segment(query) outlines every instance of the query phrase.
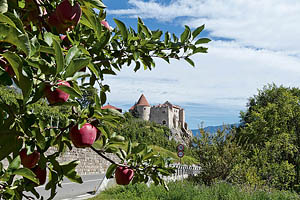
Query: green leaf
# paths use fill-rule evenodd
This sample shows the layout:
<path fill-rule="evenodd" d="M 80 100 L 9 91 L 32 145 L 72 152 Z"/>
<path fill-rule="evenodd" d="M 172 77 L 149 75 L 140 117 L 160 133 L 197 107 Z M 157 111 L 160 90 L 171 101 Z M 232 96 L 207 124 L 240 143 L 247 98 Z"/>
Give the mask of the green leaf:
<path fill-rule="evenodd" d="M 132 143 L 130 139 L 129 138 L 127 149 L 127 155 L 129 156 L 131 154 L 132 150 Z"/>
<path fill-rule="evenodd" d="M 107 99 L 105 92 L 101 91 L 100 90 L 100 95 L 101 105 L 104 105 Z"/>
<path fill-rule="evenodd" d="M 22 59 L 15 53 L 8 51 L 3 54 L 3 57 L 6 58 L 6 59 L 12 67 L 14 72 L 15 72 L 17 79 L 18 80 L 20 80 L 20 73 L 22 66 Z"/>
<path fill-rule="evenodd" d="M 186 57 L 185 59 L 188 63 L 194 67 L 195 67 L 195 64 L 194 63 L 190 58 Z"/>
<path fill-rule="evenodd" d="M 20 18 L 16 12 L 14 9 L 14 13 L 8 12 L 4 14 L 9 17 L 14 23 L 15 24 L 15 28 L 16 28 L 21 31 L 21 32 L 25 34 L 26 33 L 24 27 L 24 26 Z"/>
<path fill-rule="evenodd" d="M 168 170 L 160 168 L 157 168 L 157 172 L 158 170 L 162 175 L 167 176 L 171 174 Z"/>
<path fill-rule="evenodd" d="M 191 32 L 190 28 L 187 26 L 185 26 L 185 31 L 181 34 L 180 39 L 182 43 L 186 42 L 186 40 L 190 38 Z"/>
<path fill-rule="evenodd" d="M 154 155 L 156 154 L 153 152 L 149 152 L 151 153 L 147 153 L 147 154 L 143 156 L 143 160 L 146 160 L 150 158 Z"/>
<path fill-rule="evenodd" d="M 197 48 L 193 50 L 193 54 L 198 53 L 207 53 L 208 48 L 200 47 Z"/>
<path fill-rule="evenodd" d="M 38 184 L 39 182 L 39 181 L 36 177 L 36 176 L 33 171 L 27 168 L 19 168 L 21 169 L 17 169 L 13 171 L 13 174 L 21 176 L 23 176 L 23 177 L 28 179 Z"/>
<path fill-rule="evenodd" d="M 64 78 L 71 77 L 77 72 L 81 69 L 89 65 L 90 61 L 90 58 L 86 57 L 87 58 L 77 58 L 72 60 L 70 64 L 67 68 L 64 76 L 66 77 Z"/>
<path fill-rule="evenodd" d="M 16 144 L 16 133 L 12 131 L 4 130 L 0 130 L 0 160 L 3 160 L 5 158 L 16 149 L 16 145 L 12 145 L 12 144 Z"/>
<path fill-rule="evenodd" d="M 105 8 L 106 8 L 105 4 L 101 3 L 103 2 L 99 0 L 84 0 L 84 4 L 88 6 L 88 7 L 95 8 L 100 9 L 98 10 Z"/>
<path fill-rule="evenodd" d="M 31 46 L 31 51 L 32 49 L 31 54 L 30 56 L 32 56 L 39 53 L 40 47 L 40 45 L 36 36 L 34 36 L 31 40 L 31 44 L 30 42 Z"/>
<path fill-rule="evenodd" d="M 149 31 L 148 27 L 143 24 L 140 24 L 141 27 L 144 33 L 146 34 L 147 38 L 151 38 L 152 34 L 150 30 Z"/>
<path fill-rule="evenodd" d="M 165 45 L 168 45 L 171 37 L 169 32 L 166 32 L 165 35 L 165 40 L 164 41 Z"/>
<path fill-rule="evenodd" d="M 193 39 L 197 37 L 202 31 L 205 27 L 205 25 L 203 25 L 199 27 L 192 32 L 193 38 Z"/>
<path fill-rule="evenodd" d="M 30 46 L 30 42 L 27 34 L 23 34 L 21 31 L 16 28 L 15 27 L 0 23 L 0 42 L 7 42 L 12 44 L 16 46 L 20 49 L 28 56 L 30 55 L 31 50 Z"/>
<path fill-rule="evenodd" d="M 8 25 L 15 27 L 13 28 L 17 28 L 15 23 L 14 23 L 12 19 L 11 19 L 7 16 L 3 15 L 5 14 L 0 13 L 0 22 L 10 24 Z M 0 11 L 1 13 L 1 9 L 0 7 Z"/>
<path fill-rule="evenodd" d="M 4 13 L 8 11 L 8 7 L 7 0 L 0 0 L 0 13 Z"/>
<path fill-rule="evenodd" d="M 75 169 L 76 169 L 76 167 L 79 163 L 79 161 L 75 160 L 76 161 L 72 161 L 69 163 L 62 165 L 61 166 L 64 176 L 65 176 L 71 181 L 77 183 L 83 183 L 82 179 L 77 173 Z"/>
<path fill-rule="evenodd" d="M 162 31 L 155 31 L 153 32 L 152 33 L 152 39 L 156 40 L 157 38 L 159 40 L 161 37 L 163 33 Z"/>
<path fill-rule="evenodd" d="M 99 78 L 99 74 L 97 70 L 94 65 L 90 62 L 88 65 L 88 67 L 93 74 L 98 78 Z"/>
<path fill-rule="evenodd" d="M 139 51 L 134 51 L 133 54 L 134 60 L 137 61 L 139 59 L 140 53 Z"/>
<path fill-rule="evenodd" d="M 195 44 L 198 45 L 198 44 L 209 43 L 211 40 L 208 38 L 201 38 L 197 40 Z"/>
<path fill-rule="evenodd" d="M 142 152 L 143 150 L 147 148 L 147 145 L 142 143 L 140 144 L 139 145 L 134 147 L 133 149 L 132 147 L 132 153 L 135 154 Z"/>
<path fill-rule="evenodd" d="M 126 27 L 124 23 L 114 18 L 114 20 L 118 27 L 121 32 L 121 34 L 123 38 L 124 41 L 126 41 L 128 37 L 128 33 Z"/>
<path fill-rule="evenodd" d="M 83 14 L 82 18 L 87 20 L 87 21 L 92 28 L 95 32 L 98 39 L 99 40 L 101 36 L 101 33 L 102 27 L 99 20 L 95 15 L 92 9 L 88 9 L 88 8 L 83 6 L 82 8 L 81 6 Z"/>
<path fill-rule="evenodd" d="M 67 54 L 65 59 L 66 61 L 66 65 L 69 65 L 73 58 L 74 58 L 80 55 L 80 50 L 77 46 L 73 46 L 73 47 L 69 49 L 68 54 Z"/>
<path fill-rule="evenodd" d="M 110 137 L 110 142 L 124 142 L 125 140 L 126 139 L 122 136 L 119 135 L 111 138 Z"/>
<path fill-rule="evenodd" d="M 108 168 L 106 172 L 106 178 L 109 179 L 111 178 L 113 174 L 117 167 L 117 165 L 115 164 L 111 164 Z"/>
<path fill-rule="evenodd" d="M 135 72 L 139 70 L 141 65 L 139 61 L 138 62 L 137 60 L 136 65 L 134 69 L 134 73 Z"/>
<path fill-rule="evenodd" d="M 9 164 L 8 169 L 9 170 L 13 171 L 14 170 L 18 169 L 19 168 L 21 164 L 21 160 L 19 154 L 16 158 L 15 156 L 15 159 Z"/>
<path fill-rule="evenodd" d="M 54 55 L 55 53 L 54 49 L 51 47 L 44 46 L 40 46 L 40 50 L 41 52 L 50 54 Z"/>
<path fill-rule="evenodd" d="M 65 64 L 64 57 L 64 56 L 60 45 L 58 41 L 54 38 L 53 39 L 53 43 L 52 43 L 54 50 L 55 54 L 56 66 L 57 64 L 56 74 L 58 74 L 63 71 L 64 67 L 64 62 Z"/>
<path fill-rule="evenodd" d="M 81 94 L 77 91 L 71 87 L 65 86 L 66 85 L 61 85 L 57 88 L 60 89 L 65 92 L 69 94 L 70 94 L 71 97 L 74 98 L 72 97 L 82 98 Z"/>

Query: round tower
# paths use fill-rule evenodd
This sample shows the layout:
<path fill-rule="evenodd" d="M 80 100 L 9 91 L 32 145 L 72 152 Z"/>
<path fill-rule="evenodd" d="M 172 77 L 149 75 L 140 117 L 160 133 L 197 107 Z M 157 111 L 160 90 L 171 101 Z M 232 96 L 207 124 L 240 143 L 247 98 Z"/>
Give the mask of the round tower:
<path fill-rule="evenodd" d="M 135 106 L 136 109 L 138 113 L 139 118 L 143 119 L 144 120 L 149 121 L 150 115 L 150 109 L 151 107 L 144 95 L 142 94 Z"/>

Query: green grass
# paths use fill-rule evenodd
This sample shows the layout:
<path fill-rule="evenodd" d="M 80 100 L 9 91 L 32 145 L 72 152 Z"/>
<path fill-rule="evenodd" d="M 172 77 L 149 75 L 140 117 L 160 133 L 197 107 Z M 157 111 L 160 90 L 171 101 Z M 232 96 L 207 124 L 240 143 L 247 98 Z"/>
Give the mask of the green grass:
<path fill-rule="evenodd" d="M 177 153 L 173 152 L 170 151 L 161 147 L 153 145 L 149 145 L 154 151 L 158 152 L 164 157 L 170 157 L 174 159 L 174 162 L 178 162 L 179 164 L 180 160 L 177 155 Z M 192 165 L 190 164 L 195 164 L 200 163 L 194 158 L 189 156 L 185 156 L 181 159 L 181 163 L 183 164 Z"/>
<path fill-rule="evenodd" d="M 152 185 L 148 187 L 144 184 L 138 184 L 126 186 L 118 186 L 102 192 L 101 194 L 89 200 L 300 200 L 300 196 L 295 193 L 284 191 L 272 190 L 272 192 L 264 191 L 251 191 L 247 188 L 234 186 L 226 183 L 219 183 L 209 187 L 207 186 L 194 184 L 194 183 L 185 181 L 183 182 L 178 181 L 176 182 L 172 182 L 168 184 L 170 191 L 166 192 L 162 186 L 156 186 Z"/>

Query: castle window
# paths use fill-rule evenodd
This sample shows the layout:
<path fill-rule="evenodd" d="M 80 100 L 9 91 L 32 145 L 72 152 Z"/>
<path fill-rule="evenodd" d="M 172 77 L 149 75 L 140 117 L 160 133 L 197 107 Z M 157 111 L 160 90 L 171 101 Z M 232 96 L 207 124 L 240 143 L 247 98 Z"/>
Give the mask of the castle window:
<path fill-rule="evenodd" d="M 145 110 L 146 110 L 145 106 L 144 109 Z"/>
<path fill-rule="evenodd" d="M 164 125 L 166 125 L 166 120 L 163 120 L 162 123 Z"/>

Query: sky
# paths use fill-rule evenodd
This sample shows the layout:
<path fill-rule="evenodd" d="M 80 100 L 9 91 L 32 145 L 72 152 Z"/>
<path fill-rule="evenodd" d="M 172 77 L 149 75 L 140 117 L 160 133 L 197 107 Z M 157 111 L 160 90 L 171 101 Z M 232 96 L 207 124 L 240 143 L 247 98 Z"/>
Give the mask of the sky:
<path fill-rule="evenodd" d="M 173 0 L 102 0 L 107 7 L 107 20 L 112 27 L 116 26 L 112 18 L 116 18 L 136 29 L 137 17 L 141 17 L 146 25 L 152 30 L 158 29 L 175 33 L 178 37 L 184 30 L 184 25 L 189 25 L 192 30 L 205 23 L 205 31 L 201 32 L 200 37 L 208 37 L 213 41 L 203 46 L 208 47 L 208 54 L 197 54 L 192 57 L 196 65 L 194 68 L 184 61 L 173 61 L 169 64 L 161 60 L 156 60 L 156 67 L 151 71 L 141 70 L 135 73 L 132 67 L 125 67 L 115 76 L 107 76 L 105 82 L 110 84 L 111 91 L 108 95 L 108 102 L 127 111 L 138 99 L 143 92 L 151 106 L 168 101 L 184 108 L 186 112 L 186 121 L 191 129 L 198 128 L 202 121 L 205 126 L 239 123 L 240 111 L 245 111 L 248 99 L 256 94 L 258 89 L 262 89 L 265 85 L 274 83 L 288 87 L 299 87 L 300 75 L 300 0 Z"/>

